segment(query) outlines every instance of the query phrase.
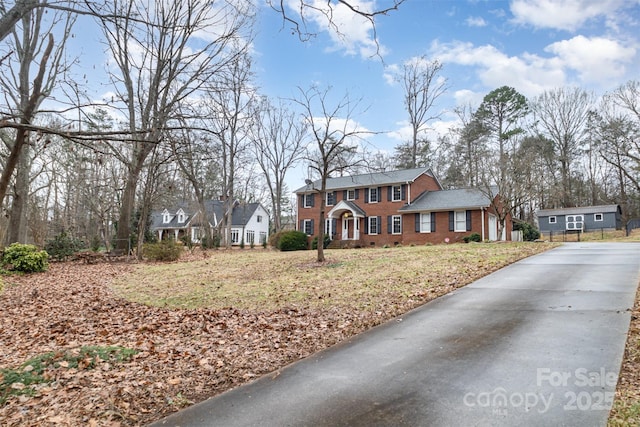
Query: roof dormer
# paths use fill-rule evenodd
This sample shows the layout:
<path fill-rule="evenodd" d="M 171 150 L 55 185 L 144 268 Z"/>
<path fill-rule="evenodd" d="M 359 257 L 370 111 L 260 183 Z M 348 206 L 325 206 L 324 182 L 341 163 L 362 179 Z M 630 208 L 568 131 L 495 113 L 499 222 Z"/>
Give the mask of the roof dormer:
<path fill-rule="evenodd" d="M 162 220 L 163 224 L 167 224 L 167 223 L 171 222 L 171 216 L 168 210 L 166 209 L 164 209 L 162 213 Z"/>
<path fill-rule="evenodd" d="M 180 208 L 177 213 L 178 221 L 179 224 L 185 223 L 186 217 L 185 213 L 182 208 Z"/>

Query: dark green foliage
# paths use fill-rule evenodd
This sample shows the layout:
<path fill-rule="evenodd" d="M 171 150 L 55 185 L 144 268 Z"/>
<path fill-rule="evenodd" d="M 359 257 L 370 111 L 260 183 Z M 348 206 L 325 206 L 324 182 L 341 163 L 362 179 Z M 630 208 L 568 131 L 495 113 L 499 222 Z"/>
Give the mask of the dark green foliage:
<path fill-rule="evenodd" d="M 95 234 L 91 241 L 91 250 L 94 252 L 98 252 L 100 249 L 102 243 L 100 238 L 96 235 Z"/>
<path fill-rule="evenodd" d="M 523 233 L 523 241 L 534 241 L 540 238 L 540 233 L 538 229 L 533 225 L 526 222 L 515 222 L 514 225 L 514 230 L 521 230 Z"/>
<path fill-rule="evenodd" d="M 45 271 L 48 266 L 48 260 L 49 256 L 47 252 L 42 250 L 38 250 L 36 246 L 18 243 L 14 243 L 5 249 L 2 261 L 4 266 L 11 270 L 27 273 L 40 272 Z"/>
<path fill-rule="evenodd" d="M 323 241 L 324 241 L 323 248 L 326 249 L 329 245 L 331 242 L 330 236 L 326 234 L 324 234 Z M 312 249 L 315 250 L 317 249 L 318 245 L 318 236 L 316 236 L 312 241 Z"/>
<path fill-rule="evenodd" d="M 283 251 L 291 251 L 304 250 L 308 249 L 308 245 L 307 236 L 304 232 L 291 230 L 293 231 L 287 231 L 280 233 L 278 241 L 277 248 Z"/>
<path fill-rule="evenodd" d="M 481 242 L 482 240 L 482 238 L 480 234 L 478 233 L 473 233 L 468 236 L 464 236 L 462 240 L 466 243 L 473 242 Z"/>
<path fill-rule="evenodd" d="M 204 249 L 208 249 L 219 248 L 220 246 L 220 238 L 217 234 L 212 237 L 204 236 L 201 239 L 201 248 Z"/>
<path fill-rule="evenodd" d="M 59 261 L 63 261 L 77 252 L 85 248 L 84 242 L 69 235 L 64 230 L 52 239 L 48 240 L 45 245 L 44 248 L 50 257 Z"/>
<path fill-rule="evenodd" d="M 144 245 L 143 250 L 143 254 L 147 259 L 155 261 L 174 261 L 178 260 L 183 250 L 183 246 L 176 244 L 174 240 L 169 239 L 158 243 L 149 243 Z"/>
<path fill-rule="evenodd" d="M 115 346 L 100 347 L 96 346 L 86 346 L 75 352 L 51 352 L 45 353 L 28 360 L 17 369 L 0 369 L 0 405 L 4 404 L 11 395 L 32 395 L 36 392 L 31 385 L 45 383 L 53 380 L 53 377 L 47 378 L 44 374 L 46 370 L 64 367 L 68 369 L 91 369 L 95 368 L 99 360 L 111 363 L 122 363 L 130 360 L 138 351 L 133 349 Z M 17 383 L 21 384 L 25 387 L 11 387 Z"/>

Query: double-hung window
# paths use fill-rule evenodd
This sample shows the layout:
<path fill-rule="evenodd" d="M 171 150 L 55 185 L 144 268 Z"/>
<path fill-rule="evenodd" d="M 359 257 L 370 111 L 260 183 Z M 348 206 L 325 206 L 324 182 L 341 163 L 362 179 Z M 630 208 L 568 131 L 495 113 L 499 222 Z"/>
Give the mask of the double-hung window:
<path fill-rule="evenodd" d="M 314 194 L 312 193 L 307 193 L 309 194 L 305 194 L 303 200 L 303 207 L 305 208 L 309 208 L 314 207 Z"/>
<path fill-rule="evenodd" d="M 346 190 L 346 200 L 351 201 L 355 200 L 356 198 L 356 190 L 354 189 L 348 189 L 350 190 Z"/>
<path fill-rule="evenodd" d="M 420 216 L 420 232 L 423 233 L 430 233 L 431 231 L 431 213 L 429 212 L 427 213 L 421 213 Z"/>
<path fill-rule="evenodd" d="M 331 206 L 335 205 L 335 193 L 333 192 L 327 192 L 326 195 L 326 204 L 327 206 Z"/>
<path fill-rule="evenodd" d="M 392 234 L 401 234 L 402 232 L 402 216 L 400 215 L 393 215 L 392 218 Z"/>
<path fill-rule="evenodd" d="M 371 187 L 373 188 L 369 188 L 369 198 L 368 202 L 371 203 L 376 203 L 380 201 L 378 187 Z"/>
<path fill-rule="evenodd" d="M 374 216 L 368 218 L 369 223 L 368 226 L 368 234 L 375 235 L 375 234 L 379 234 L 380 230 L 380 225 L 378 222 L 378 217 Z"/>
<path fill-rule="evenodd" d="M 306 220 L 303 220 L 303 229 L 304 233 L 308 235 L 312 235 L 313 233 L 313 220 L 308 219 L 304 219 Z"/>
<path fill-rule="evenodd" d="M 392 196 L 391 200 L 395 202 L 397 201 L 401 201 L 402 199 L 402 186 L 400 185 L 395 185 L 397 186 L 392 186 Z"/>
<path fill-rule="evenodd" d="M 457 232 L 463 232 L 467 231 L 466 228 L 466 211 L 462 210 L 464 211 L 455 211 L 454 215 L 454 231 Z"/>

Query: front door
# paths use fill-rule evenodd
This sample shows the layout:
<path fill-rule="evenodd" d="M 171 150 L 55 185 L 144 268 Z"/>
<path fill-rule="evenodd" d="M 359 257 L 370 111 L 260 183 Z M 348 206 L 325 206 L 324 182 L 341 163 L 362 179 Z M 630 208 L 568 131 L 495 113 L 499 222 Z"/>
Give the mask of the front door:
<path fill-rule="evenodd" d="M 494 241 L 498 240 L 497 222 L 497 218 L 495 215 L 489 214 L 488 219 L 489 219 L 488 223 L 489 227 L 489 239 L 490 241 Z"/>
<path fill-rule="evenodd" d="M 342 240 L 350 240 L 350 235 L 352 235 L 352 230 L 353 220 L 352 216 L 347 218 L 343 218 L 342 229 Z"/>

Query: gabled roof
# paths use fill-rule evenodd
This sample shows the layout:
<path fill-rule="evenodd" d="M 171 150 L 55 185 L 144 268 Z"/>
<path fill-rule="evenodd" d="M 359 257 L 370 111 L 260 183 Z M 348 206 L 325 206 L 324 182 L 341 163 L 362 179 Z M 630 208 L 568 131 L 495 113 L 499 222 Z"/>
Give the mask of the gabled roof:
<path fill-rule="evenodd" d="M 388 186 L 389 185 L 410 183 L 414 181 L 423 174 L 434 176 L 428 167 L 391 171 L 354 175 L 327 179 L 326 188 L 329 191 L 362 187 Z M 296 193 L 302 193 L 316 191 L 321 187 L 321 181 L 316 179 L 312 184 L 308 184 L 294 191 Z"/>
<path fill-rule="evenodd" d="M 186 203 L 166 209 L 171 215 L 175 215 L 181 208 L 185 214 L 186 219 L 184 223 L 177 223 L 177 215 L 168 223 L 163 223 L 163 216 L 162 214 L 165 209 L 155 211 L 151 215 L 152 222 L 151 229 L 173 229 L 186 228 L 198 213 L 200 209 L 197 203 Z M 250 203 L 242 204 L 236 202 L 233 209 L 232 218 L 232 226 L 242 227 L 246 225 L 254 213 L 260 205 L 260 203 Z M 223 202 L 218 200 L 207 200 L 205 203 L 206 216 L 212 226 L 215 226 L 217 221 L 221 220 L 224 215 L 224 209 Z"/>
<path fill-rule="evenodd" d="M 537 217 L 544 216 L 564 215 L 579 214 L 612 213 L 616 212 L 620 209 L 619 205 L 600 205 L 596 206 L 579 207 L 565 208 L 549 209 L 537 210 Z"/>
<path fill-rule="evenodd" d="M 484 193 L 478 189 L 455 189 L 453 190 L 427 191 L 423 193 L 412 203 L 406 205 L 399 209 L 400 212 L 437 211 L 463 209 L 477 209 L 490 206 L 491 202 L 490 198 Z"/>

